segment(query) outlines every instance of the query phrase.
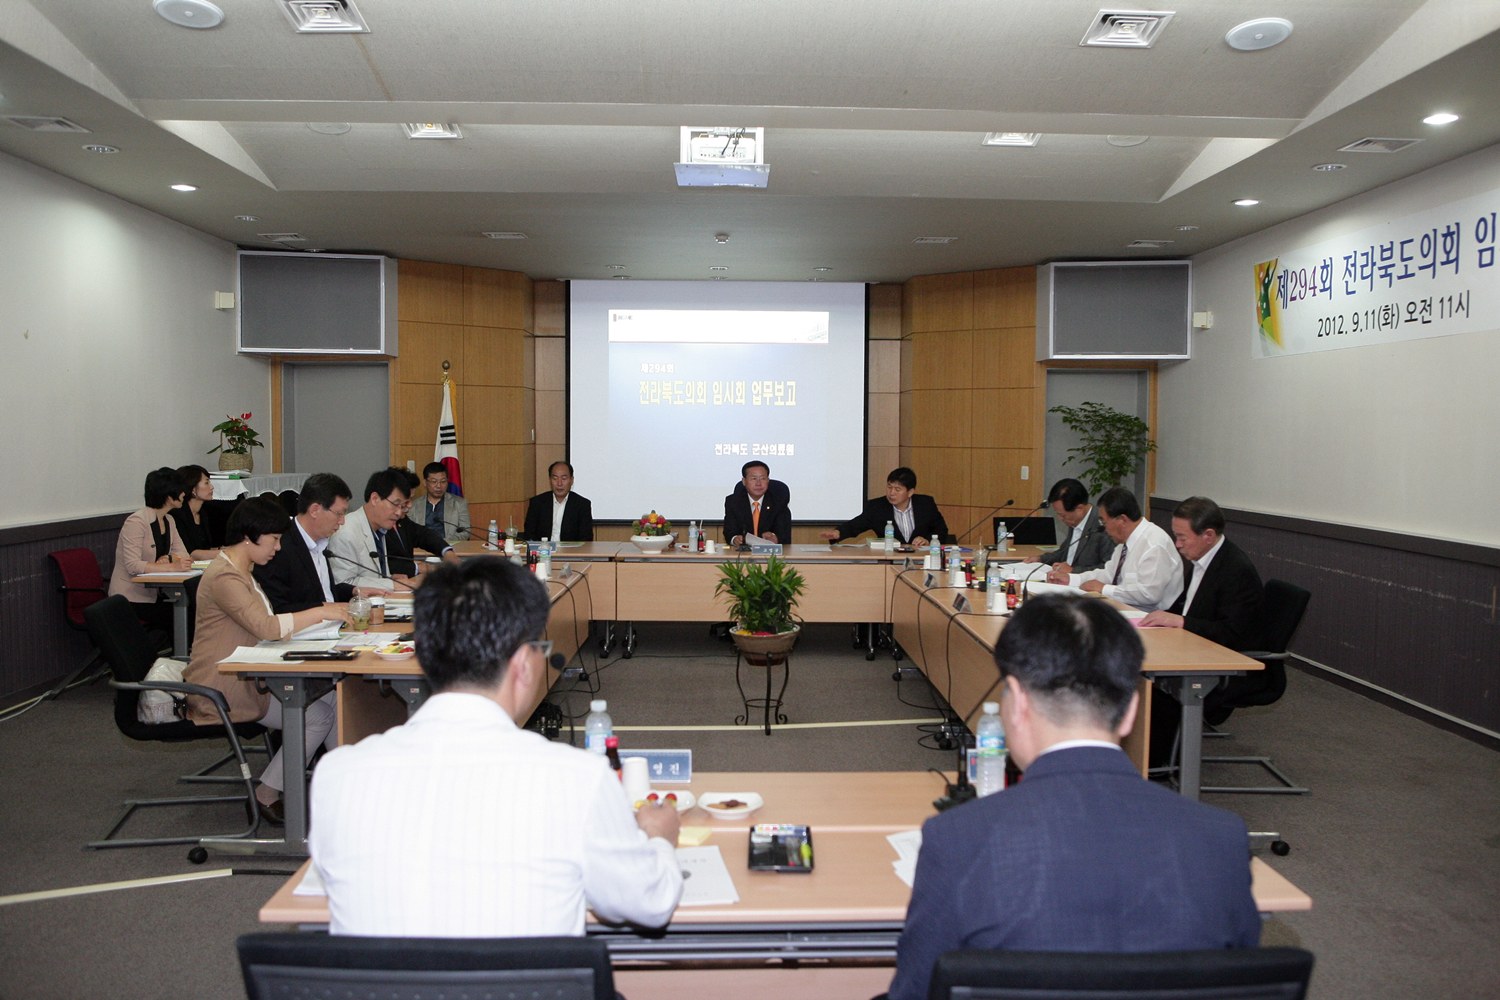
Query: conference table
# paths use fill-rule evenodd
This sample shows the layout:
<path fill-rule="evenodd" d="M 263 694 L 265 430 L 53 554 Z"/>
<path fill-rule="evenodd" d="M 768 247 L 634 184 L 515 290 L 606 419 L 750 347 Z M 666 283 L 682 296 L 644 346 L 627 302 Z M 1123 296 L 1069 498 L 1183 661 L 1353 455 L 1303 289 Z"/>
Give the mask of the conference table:
<path fill-rule="evenodd" d="M 220 662 L 219 671 L 259 681 L 282 705 L 284 769 L 287 775 L 305 775 L 309 755 L 303 724 L 307 705 L 331 689 L 336 691 L 337 727 L 340 743 L 351 743 L 400 723 L 426 699 L 429 690 L 416 657 L 395 662 L 380 658 L 372 648 L 364 648 L 351 660 L 335 661 Z M 568 662 L 586 639 L 591 614 L 588 565 L 564 574 L 559 573 L 547 582 L 551 607 L 544 637 L 554 643 L 554 657 L 523 706 L 528 715 L 542 702 L 561 673 L 555 664 Z M 303 780 L 287 780 L 283 791 L 284 837 L 272 840 L 209 838 L 202 844 L 228 852 L 306 856 L 307 809 L 307 783 Z M 388 622 L 370 631 L 395 636 L 411 629 L 410 623 Z M 277 644 L 291 650 L 298 647 L 296 639 Z"/>
<path fill-rule="evenodd" d="M 895 636 L 906 653 L 971 730 L 999 681 L 993 651 L 1008 614 L 986 612 L 983 594 L 943 586 L 932 574 L 914 570 L 902 572 L 893 593 L 892 618 Z M 1138 631 L 1145 649 L 1138 711 L 1134 727 L 1123 745 L 1144 775 L 1148 772 L 1151 690 L 1153 680 L 1178 699 L 1182 706 L 1179 786 L 1183 796 L 1198 799 L 1201 780 L 1203 699 L 1223 678 L 1264 669 L 1262 663 L 1182 629 L 1142 628 Z M 960 607 L 960 597 L 969 605 Z"/>
<path fill-rule="evenodd" d="M 200 577 L 203 571 L 200 567 L 184 572 L 155 572 L 131 577 L 130 583 L 148 586 L 158 589 L 172 606 L 173 628 L 173 658 L 185 660 L 189 654 L 188 592 L 187 583 Z"/>
<path fill-rule="evenodd" d="M 755 995 L 823 1000 L 830 996 L 873 996 L 888 986 L 910 890 L 892 866 L 899 856 L 888 836 L 915 830 L 933 813 L 932 800 L 943 792 L 943 778 L 930 772 L 737 772 L 696 774 L 688 788 L 696 794 L 758 792 L 766 804 L 746 819 L 719 821 L 697 806 L 682 813 L 685 839 L 701 827 L 706 834 L 705 846 L 718 846 L 739 897 L 738 903 L 679 907 L 664 935 L 639 935 L 629 928 L 605 925 L 590 917 L 587 932 L 608 942 L 619 991 L 629 996 L 662 998 Z M 815 851 L 813 871 L 802 875 L 750 872 L 747 865 L 749 827 L 754 823 L 797 823 L 812 827 Z M 326 896 L 296 894 L 310 861 L 269 899 L 259 912 L 261 922 L 317 927 L 330 922 Z M 1311 909 L 1312 899 L 1258 858 L 1251 858 L 1252 893 L 1262 913 Z M 400 858 L 392 858 L 392 872 L 401 871 Z M 684 786 L 661 784 L 663 792 Z"/>

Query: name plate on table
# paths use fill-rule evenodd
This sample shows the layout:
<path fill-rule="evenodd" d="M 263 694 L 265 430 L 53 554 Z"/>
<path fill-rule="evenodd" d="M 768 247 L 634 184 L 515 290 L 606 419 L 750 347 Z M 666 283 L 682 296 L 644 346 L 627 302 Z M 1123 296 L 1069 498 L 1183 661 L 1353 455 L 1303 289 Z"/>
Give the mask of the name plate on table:
<path fill-rule="evenodd" d="M 929 572 L 924 575 L 923 589 L 928 589 L 932 588 L 936 582 L 933 573 Z"/>
<path fill-rule="evenodd" d="M 692 779 L 692 751 L 688 749 L 622 749 L 619 754 L 622 759 L 630 757 L 641 757 L 646 759 L 651 782 L 689 783 Z"/>
<path fill-rule="evenodd" d="M 955 597 L 953 604 L 954 610 L 959 613 L 968 613 L 971 609 L 969 600 L 964 594 L 960 594 Z"/>

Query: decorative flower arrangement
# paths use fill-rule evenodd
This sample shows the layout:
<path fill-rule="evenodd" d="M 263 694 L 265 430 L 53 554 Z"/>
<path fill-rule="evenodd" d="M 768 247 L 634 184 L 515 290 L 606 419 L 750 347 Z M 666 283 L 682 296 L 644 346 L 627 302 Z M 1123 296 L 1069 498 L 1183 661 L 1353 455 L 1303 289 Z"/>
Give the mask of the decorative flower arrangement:
<path fill-rule="evenodd" d="M 633 534 L 643 536 L 664 536 L 670 534 L 672 529 L 671 522 L 653 510 L 647 514 L 642 516 L 633 523 Z"/>
<path fill-rule="evenodd" d="M 212 454 L 221 451 L 226 454 L 248 455 L 252 447 L 263 447 L 263 443 L 258 440 L 258 434 L 248 423 L 253 414 L 247 412 L 238 417 L 226 415 L 225 420 L 210 429 L 221 436 L 221 443 L 206 454 Z"/>

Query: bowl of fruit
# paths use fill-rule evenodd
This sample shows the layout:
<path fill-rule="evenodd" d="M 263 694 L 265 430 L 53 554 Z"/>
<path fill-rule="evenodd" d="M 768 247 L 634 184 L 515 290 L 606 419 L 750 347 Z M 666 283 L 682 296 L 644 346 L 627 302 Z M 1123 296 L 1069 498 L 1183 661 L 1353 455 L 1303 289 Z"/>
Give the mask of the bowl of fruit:
<path fill-rule="evenodd" d="M 415 647 L 409 643 L 393 643 L 376 647 L 374 651 L 379 658 L 386 661 L 397 662 L 411 659 L 415 653 Z"/>

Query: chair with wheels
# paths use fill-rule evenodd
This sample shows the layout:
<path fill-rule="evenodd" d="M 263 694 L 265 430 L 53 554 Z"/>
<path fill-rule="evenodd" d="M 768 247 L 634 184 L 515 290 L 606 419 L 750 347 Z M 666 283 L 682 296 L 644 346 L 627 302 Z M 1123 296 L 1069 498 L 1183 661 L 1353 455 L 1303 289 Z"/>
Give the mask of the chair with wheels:
<path fill-rule="evenodd" d="M 1254 949 L 1219 949 L 1154 953 L 1106 953 L 967 950 L 949 952 L 939 957 L 930 980 L 928 1000 L 1127 1000 L 1300 1000 L 1305 996 L 1315 956 L 1296 948 L 1258 948 Z"/>
<path fill-rule="evenodd" d="M 70 548 L 49 552 L 49 557 L 58 568 L 61 580 L 59 591 L 63 594 L 65 620 L 69 627 L 81 632 L 88 633 L 83 611 L 108 595 L 96 554 L 88 548 Z M 55 697 L 67 688 L 97 669 L 101 674 L 107 670 L 103 655 L 95 645 L 88 660 L 45 697 Z"/>
<path fill-rule="evenodd" d="M 1272 579 L 1265 582 L 1261 619 L 1261 638 L 1267 649 L 1247 651 L 1243 654 L 1259 661 L 1265 666 L 1262 671 L 1231 679 L 1205 699 L 1204 716 L 1206 722 L 1216 726 L 1222 724 L 1236 708 L 1271 705 L 1284 694 L 1287 682 L 1285 665 L 1290 656 L 1289 645 L 1305 614 L 1311 595 L 1307 590 L 1281 580 Z M 1264 768 L 1279 784 L 1260 786 L 1202 786 L 1202 792 L 1277 794 L 1307 794 L 1308 788 L 1299 786 L 1278 768 L 1269 756 L 1240 755 L 1211 755 L 1203 757 L 1203 764 L 1252 764 Z"/>
<path fill-rule="evenodd" d="M 132 740 L 177 743 L 196 740 L 215 739 L 228 741 L 229 759 L 237 763 L 238 776 L 232 780 L 241 787 L 233 794 L 128 800 L 105 836 L 86 845 L 95 849 L 196 843 L 206 837 L 249 838 L 255 832 L 260 816 L 254 793 L 254 783 L 241 741 L 262 735 L 266 729 L 257 723 L 230 724 L 227 702 L 217 689 L 183 682 L 145 681 L 145 677 L 157 657 L 157 650 L 125 597 L 116 594 L 92 605 L 83 611 L 89 632 L 112 672 L 110 684 L 116 691 L 114 718 L 119 731 Z M 245 806 L 249 826 L 237 832 L 120 839 L 115 836 L 138 808 L 190 805 L 235 802 Z M 157 724 L 141 723 L 136 712 L 141 691 L 158 690 L 180 695 L 195 694 L 211 699 L 222 724 L 202 726 L 186 720 Z"/>
<path fill-rule="evenodd" d="M 436 997 L 461 997 L 465 1000 L 519 1000 L 543 996 L 551 1000 L 614 1000 L 615 992 L 608 950 L 603 941 L 580 937 L 545 937 L 494 939 L 353 937 L 311 933 L 265 933 L 240 936 L 237 944 L 248 1000 L 316 1000 L 377 995 L 384 1000 L 413 1000 Z"/>

